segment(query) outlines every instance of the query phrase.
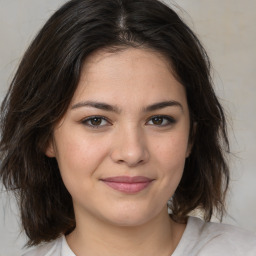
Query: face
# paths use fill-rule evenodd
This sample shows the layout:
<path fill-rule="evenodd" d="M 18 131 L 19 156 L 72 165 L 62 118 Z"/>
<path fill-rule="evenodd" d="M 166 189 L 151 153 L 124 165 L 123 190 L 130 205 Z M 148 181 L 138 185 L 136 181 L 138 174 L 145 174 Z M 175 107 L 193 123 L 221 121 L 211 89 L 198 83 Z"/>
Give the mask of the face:
<path fill-rule="evenodd" d="M 100 51 L 91 56 L 87 60 L 83 67 L 79 84 L 71 103 L 64 117 L 55 127 L 53 139 L 46 152 L 48 157 L 56 157 L 64 184 L 72 196 L 76 218 L 89 216 L 113 224 L 125 226 L 139 225 L 149 221 L 163 212 L 167 213 L 167 201 L 174 193 L 182 176 L 185 160 L 190 151 L 189 138 L 189 112 L 184 87 L 176 80 L 168 63 L 161 55 L 148 50 L 136 49 L 128 49 L 115 53 Z"/>

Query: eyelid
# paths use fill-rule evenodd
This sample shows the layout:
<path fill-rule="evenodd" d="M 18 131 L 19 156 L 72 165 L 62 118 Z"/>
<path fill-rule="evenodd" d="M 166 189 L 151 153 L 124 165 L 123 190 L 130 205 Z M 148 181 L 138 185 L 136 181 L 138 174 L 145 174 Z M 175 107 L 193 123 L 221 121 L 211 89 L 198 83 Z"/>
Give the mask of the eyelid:
<path fill-rule="evenodd" d="M 161 125 L 153 124 L 148 124 L 154 126 L 163 127 L 175 124 L 177 122 L 176 119 L 171 116 L 165 115 L 153 115 L 155 116 L 151 116 L 147 121 L 146 124 L 154 118 L 162 118 L 167 120 L 168 122 L 168 124 Z"/>
<path fill-rule="evenodd" d="M 92 115 L 94 116 L 89 116 L 85 118 L 83 118 L 80 122 L 84 125 L 91 128 L 103 128 L 107 126 L 111 126 L 112 124 L 109 119 L 103 116 L 97 115 Z M 167 115 L 154 115 L 147 119 L 146 124 L 147 125 L 155 126 L 159 127 L 163 127 L 172 125 L 176 123 L 177 122 L 176 119 L 171 116 Z M 150 120 L 151 122 L 153 118 L 162 118 L 163 120 L 167 120 L 167 124 L 159 124 L 159 125 L 152 123 L 154 124 L 149 124 Z M 106 124 L 95 125 L 89 124 L 89 121 L 95 119 L 93 118 L 98 118 L 108 123 Z"/>
<path fill-rule="evenodd" d="M 83 125 L 93 128 L 101 128 L 112 125 L 112 124 L 106 117 L 98 115 L 92 115 L 94 116 L 89 116 L 85 118 L 82 119 L 81 122 Z M 90 122 L 88 121 L 95 119 L 93 118 L 98 118 L 103 120 L 107 122 L 109 124 L 105 125 L 107 124 L 103 125 L 92 125 L 86 122 Z"/>

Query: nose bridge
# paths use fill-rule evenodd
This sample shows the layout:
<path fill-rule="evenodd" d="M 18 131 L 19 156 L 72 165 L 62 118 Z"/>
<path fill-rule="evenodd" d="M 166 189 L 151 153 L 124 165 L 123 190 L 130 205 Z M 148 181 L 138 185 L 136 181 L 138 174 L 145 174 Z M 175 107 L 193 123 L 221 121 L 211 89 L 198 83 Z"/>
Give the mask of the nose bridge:
<path fill-rule="evenodd" d="M 114 145 L 111 156 L 114 161 L 120 163 L 124 163 L 129 166 L 135 166 L 139 164 L 145 163 L 148 159 L 149 157 L 149 153 L 148 151 L 146 138 L 142 127 L 138 127 L 137 125 L 131 125 L 131 124 L 127 126 L 120 129 L 116 132 L 116 136 Z"/>

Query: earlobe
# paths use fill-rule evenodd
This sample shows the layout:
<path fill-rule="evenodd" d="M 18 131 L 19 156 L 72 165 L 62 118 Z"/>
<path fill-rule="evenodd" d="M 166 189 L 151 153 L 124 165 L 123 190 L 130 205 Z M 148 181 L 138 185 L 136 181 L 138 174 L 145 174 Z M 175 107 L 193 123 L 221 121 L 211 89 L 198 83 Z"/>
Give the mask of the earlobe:
<path fill-rule="evenodd" d="M 186 154 L 186 158 L 188 158 L 190 156 L 193 145 L 193 144 L 194 143 L 190 142 L 189 141 Z"/>
<path fill-rule="evenodd" d="M 55 157 L 56 156 L 55 151 L 53 144 L 53 143 L 52 139 L 50 142 L 49 140 L 49 143 L 45 151 L 46 156 L 50 157 L 51 158 Z"/>
<path fill-rule="evenodd" d="M 186 154 L 186 158 L 188 158 L 190 156 L 194 143 L 196 134 L 197 126 L 197 122 L 193 122 L 192 126 L 192 130 L 191 128 L 190 133 L 188 145 Z"/>

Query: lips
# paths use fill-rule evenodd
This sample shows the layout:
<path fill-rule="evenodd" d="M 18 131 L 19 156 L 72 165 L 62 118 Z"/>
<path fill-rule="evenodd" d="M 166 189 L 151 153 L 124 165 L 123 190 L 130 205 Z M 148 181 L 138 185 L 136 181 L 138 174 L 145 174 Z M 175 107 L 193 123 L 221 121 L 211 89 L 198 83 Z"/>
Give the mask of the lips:
<path fill-rule="evenodd" d="M 115 177 L 111 177 L 105 178 L 100 181 L 102 181 L 107 185 L 113 189 L 121 192 L 128 193 L 137 193 L 143 190 L 149 186 L 152 182 L 154 180 L 143 176 L 136 176 L 132 177 L 128 176 L 117 176 Z"/>

